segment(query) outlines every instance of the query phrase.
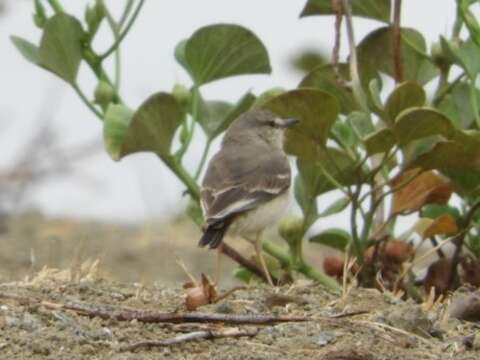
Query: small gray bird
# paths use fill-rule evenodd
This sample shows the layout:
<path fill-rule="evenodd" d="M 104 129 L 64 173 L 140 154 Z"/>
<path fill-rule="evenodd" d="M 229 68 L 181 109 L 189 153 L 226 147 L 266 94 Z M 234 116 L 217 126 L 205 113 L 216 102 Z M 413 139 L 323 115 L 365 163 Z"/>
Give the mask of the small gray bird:
<path fill-rule="evenodd" d="M 284 213 L 290 202 L 291 171 L 289 162 L 283 150 L 284 130 L 298 122 L 296 119 L 281 119 L 270 111 L 262 110 L 253 110 L 243 114 L 234 121 L 226 132 L 220 149 L 211 160 L 208 166 L 201 190 L 201 203 L 206 219 L 206 224 L 203 235 L 199 242 L 199 247 L 208 246 L 215 249 L 221 244 L 225 234 L 240 235 L 254 242 L 256 252 L 269 283 L 274 286 L 261 251 L 261 235 L 264 229 L 276 222 Z"/>

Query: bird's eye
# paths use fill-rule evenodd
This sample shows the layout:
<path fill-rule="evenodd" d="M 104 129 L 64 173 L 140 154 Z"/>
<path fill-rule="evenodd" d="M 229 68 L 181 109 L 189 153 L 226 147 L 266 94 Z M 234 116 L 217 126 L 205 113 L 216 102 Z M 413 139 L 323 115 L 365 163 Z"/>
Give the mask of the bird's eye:
<path fill-rule="evenodd" d="M 268 120 L 267 125 L 272 127 L 276 127 L 276 122 L 273 120 L 270 121 L 269 122 Z"/>

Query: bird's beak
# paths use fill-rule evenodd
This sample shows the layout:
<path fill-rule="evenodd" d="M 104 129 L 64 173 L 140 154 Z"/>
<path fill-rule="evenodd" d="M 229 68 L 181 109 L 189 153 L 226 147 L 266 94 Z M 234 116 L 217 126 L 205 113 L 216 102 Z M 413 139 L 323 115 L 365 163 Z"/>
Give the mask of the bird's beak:
<path fill-rule="evenodd" d="M 283 122 L 282 127 L 287 128 L 289 128 L 295 125 L 300 122 L 298 119 L 294 118 L 290 118 L 288 119 L 284 119 Z"/>

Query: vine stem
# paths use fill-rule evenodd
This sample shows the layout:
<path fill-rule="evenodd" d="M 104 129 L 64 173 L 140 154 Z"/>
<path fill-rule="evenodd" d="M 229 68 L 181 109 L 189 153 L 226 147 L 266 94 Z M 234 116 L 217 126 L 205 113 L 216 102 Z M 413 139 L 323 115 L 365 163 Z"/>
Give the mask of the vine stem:
<path fill-rule="evenodd" d="M 212 140 L 208 139 L 204 148 L 200 162 L 198 167 L 195 173 L 194 178 L 197 181 L 201 173 L 206 162 L 207 157 L 211 146 L 211 141 Z"/>
<path fill-rule="evenodd" d="M 352 84 L 352 89 L 355 97 L 362 109 L 367 113 L 369 113 L 365 94 L 362 88 L 358 68 L 358 62 L 355 41 L 350 0 L 342 0 L 343 8 L 345 15 L 347 32 L 348 42 L 349 42 L 350 58 L 349 64 L 350 66 L 350 73 Z"/>
<path fill-rule="evenodd" d="M 403 69 L 401 47 L 401 28 L 400 24 L 402 0 L 395 0 L 394 4 L 393 21 L 393 48 L 394 74 L 395 83 L 399 83 L 403 81 Z"/>
<path fill-rule="evenodd" d="M 62 6 L 58 1 L 59 0 L 48 0 L 48 2 L 56 14 L 57 13 L 64 12 L 64 10 Z"/>
<path fill-rule="evenodd" d="M 125 28 L 119 35 L 112 45 L 106 52 L 101 55 L 100 54 L 100 59 L 103 60 L 110 56 L 113 52 L 115 52 L 117 48 L 129 32 L 131 28 L 135 22 L 145 2 L 145 0 L 139 0 L 139 2 L 131 18 L 127 24 Z"/>
<path fill-rule="evenodd" d="M 103 121 L 103 114 L 95 108 L 93 104 L 88 100 L 86 96 L 77 84 L 73 84 L 72 86 L 75 91 L 82 101 L 98 118 Z"/>
<path fill-rule="evenodd" d="M 115 68 L 114 87 L 116 92 L 118 93 L 120 87 L 121 75 L 120 69 L 121 67 L 121 61 L 120 48 L 121 47 L 117 46 L 115 52 Z M 115 41 L 119 39 L 120 34 L 119 33 L 119 23 L 116 22 L 110 12 L 106 6 L 104 6 L 105 12 L 106 17 L 113 34 Z"/>

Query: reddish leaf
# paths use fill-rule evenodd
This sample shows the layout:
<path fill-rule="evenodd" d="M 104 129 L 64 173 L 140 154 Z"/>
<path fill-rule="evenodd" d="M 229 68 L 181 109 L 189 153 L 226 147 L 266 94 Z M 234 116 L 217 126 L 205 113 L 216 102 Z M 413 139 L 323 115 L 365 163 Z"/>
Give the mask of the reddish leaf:
<path fill-rule="evenodd" d="M 452 235 L 458 233 L 458 227 L 455 219 L 452 215 L 448 214 L 443 214 L 437 218 L 424 230 L 422 234 L 423 238 L 428 238 L 435 235 Z"/>
<path fill-rule="evenodd" d="M 411 169 L 402 173 L 393 180 L 391 185 L 393 189 L 399 188 L 393 195 L 393 200 L 392 213 L 396 214 L 416 211 L 426 204 L 433 203 L 437 203 L 444 204 L 448 201 L 452 193 L 451 185 L 447 178 L 438 174 L 433 171 L 428 171 L 420 173 L 421 169 Z"/>

